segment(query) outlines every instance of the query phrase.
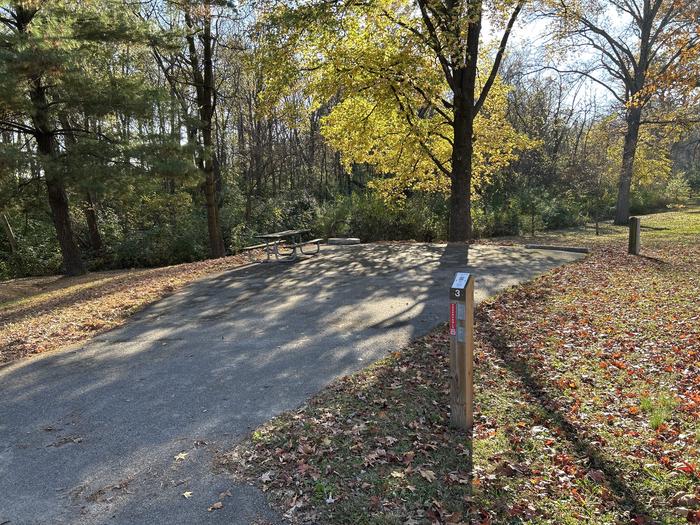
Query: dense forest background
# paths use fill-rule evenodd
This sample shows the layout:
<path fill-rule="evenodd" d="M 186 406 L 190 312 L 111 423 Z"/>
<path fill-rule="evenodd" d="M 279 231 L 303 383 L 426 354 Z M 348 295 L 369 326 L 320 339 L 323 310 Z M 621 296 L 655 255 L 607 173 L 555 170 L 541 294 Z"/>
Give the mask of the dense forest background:
<path fill-rule="evenodd" d="M 0 279 L 52 273 L 170 264 L 226 255 L 255 242 L 254 233 L 308 227 L 321 237 L 355 235 L 366 241 L 385 239 L 445 240 L 448 234 L 449 192 L 436 169 L 425 166 L 421 155 L 439 155 L 440 143 L 429 149 L 395 114 L 407 106 L 398 95 L 391 109 L 378 94 L 371 100 L 366 84 L 353 92 L 341 75 L 350 60 L 363 66 L 347 78 L 377 75 L 376 49 L 387 49 L 385 41 L 351 37 L 361 22 L 330 44 L 329 37 L 302 38 L 290 28 L 301 23 L 288 15 L 288 25 L 269 22 L 277 6 L 185 1 L 13 2 L 0 11 Z M 611 219 L 614 215 L 630 104 L 607 96 L 595 83 L 615 84 L 614 76 L 598 76 L 591 83 L 592 69 L 545 66 L 581 61 L 579 49 L 560 34 L 555 46 L 534 46 L 521 39 L 511 43 L 474 135 L 480 170 L 474 182 L 471 213 L 474 237 L 523 234 Z M 645 103 L 644 114 L 652 115 L 640 130 L 631 185 L 631 213 L 642 213 L 682 204 L 700 190 L 700 128 L 697 123 L 696 85 L 680 94 L 661 87 Z M 326 70 L 299 62 L 305 53 L 318 58 L 320 45 L 346 60 Z M 440 114 L 439 106 L 417 101 L 414 119 L 429 123 Z M 437 67 L 416 62 L 405 42 L 394 51 L 413 69 Z M 436 126 L 424 136 L 442 136 Z M 484 57 L 492 53 L 487 42 L 482 46 Z M 401 78 L 388 86 L 396 94 Z M 587 56 L 597 61 L 595 45 Z M 439 92 L 441 79 L 430 82 Z"/>

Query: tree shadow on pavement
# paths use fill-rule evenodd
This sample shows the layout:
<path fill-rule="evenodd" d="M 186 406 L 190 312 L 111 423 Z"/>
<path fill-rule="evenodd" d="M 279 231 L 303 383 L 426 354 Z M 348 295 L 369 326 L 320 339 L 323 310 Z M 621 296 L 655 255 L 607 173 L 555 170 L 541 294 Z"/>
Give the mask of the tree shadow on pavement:
<path fill-rule="evenodd" d="M 374 245 L 323 251 L 321 256 L 283 265 L 251 265 L 198 281 L 134 315 L 127 325 L 102 335 L 80 348 L 28 359 L 0 370 L 4 401 L 0 408 L 0 509 L 11 517 L 24 515 L 37 522 L 71 522 L 77 512 L 95 513 L 83 518 L 84 523 L 102 523 L 105 515 L 114 516 L 112 523 L 196 521 L 195 505 L 210 506 L 211 479 L 204 475 L 212 461 L 208 449 L 239 441 L 248 431 L 277 414 L 296 407 L 335 378 L 354 371 L 420 337 L 446 318 L 447 294 L 454 270 L 465 268 L 444 245 L 406 244 L 402 245 Z M 468 271 L 475 272 L 481 298 L 576 257 L 493 247 L 471 248 Z M 119 485 L 126 478 L 132 479 L 129 493 L 97 505 L 81 496 L 70 500 L 66 493 L 77 487 L 85 494 L 97 493 L 105 486 Z M 249 501 L 242 497 L 239 512 L 229 505 L 208 518 L 211 522 L 242 523 L 251 516 L 241 513 Z M 181 480 L 191 480 L 192 499 L 182 498 Z M 172 458 L 185 449 L 192 460 L 176 461 Z M 61 438 L 76 438 L 65 446 L 49 446 Z M 206 440 L 207 447 L 192 445 Z"/>

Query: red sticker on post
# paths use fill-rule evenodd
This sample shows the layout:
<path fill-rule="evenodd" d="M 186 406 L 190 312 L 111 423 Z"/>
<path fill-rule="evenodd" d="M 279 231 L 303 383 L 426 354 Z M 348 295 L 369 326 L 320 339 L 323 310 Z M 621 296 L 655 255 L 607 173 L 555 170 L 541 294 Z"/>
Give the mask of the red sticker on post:
<path fill-rule="evenodd" d="M 456 316 L 457 304 L 455 303 L 450 303 L 449 327 L 451 337 L 452 336 L 455 336 L 457 332 L 456 329 L 457 314 Z"/>

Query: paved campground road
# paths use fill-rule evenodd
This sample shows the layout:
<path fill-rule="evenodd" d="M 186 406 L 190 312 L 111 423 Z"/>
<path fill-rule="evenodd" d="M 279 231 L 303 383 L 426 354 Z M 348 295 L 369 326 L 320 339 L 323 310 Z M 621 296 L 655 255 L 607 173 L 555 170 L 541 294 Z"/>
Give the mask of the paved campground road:
<path fill-rule="evenodd" d="M 252 487 L 236 485 L 228 475 L 214 471 L 213 458 L 270 417 L 297 406 L 334 379 L 362 367 L 418 337 L 446 318 L 449 283 L 455 270 L 465 269 L 443 244 L 372 244 L 348 247 L 324 247 L 318 257 L 299 260 L 293 264 L 255 264 L 198 281 L 135 315 L 126 326 L 105 334 L 79 348 L 42 355 L 0 368 L 0 524 L 179 524 L 212 523 L 242 524 L 278 522 L 261 492 Z M 477 300 L 581 256 L 573 253 L 531 250 L 518 247 L 475 246 L 471 248 L 469 270 L 475 274 Z M 206 512 L 224 491 L 230 491 L 222 509 Z"/>

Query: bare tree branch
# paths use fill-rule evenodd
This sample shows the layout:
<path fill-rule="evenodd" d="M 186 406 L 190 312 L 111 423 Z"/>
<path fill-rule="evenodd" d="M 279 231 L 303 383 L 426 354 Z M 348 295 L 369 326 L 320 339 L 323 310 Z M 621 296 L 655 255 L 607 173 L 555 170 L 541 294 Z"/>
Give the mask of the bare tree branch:
<path fill-rule="evenodd" d="M 479 112 L 484 103 L 497 76 L 507 45 L 512 29 L 524 5 L 524 0 L 519 0 L 508 22 L 500 43 L 497 53 L 491 68 L 489 76 L 482 89 L 478 99 L 474 107 L 475 114 Z"/>

